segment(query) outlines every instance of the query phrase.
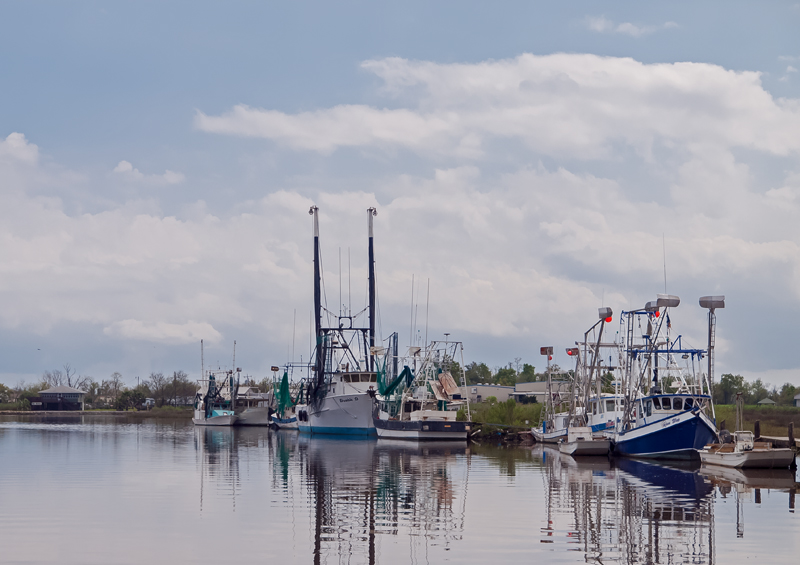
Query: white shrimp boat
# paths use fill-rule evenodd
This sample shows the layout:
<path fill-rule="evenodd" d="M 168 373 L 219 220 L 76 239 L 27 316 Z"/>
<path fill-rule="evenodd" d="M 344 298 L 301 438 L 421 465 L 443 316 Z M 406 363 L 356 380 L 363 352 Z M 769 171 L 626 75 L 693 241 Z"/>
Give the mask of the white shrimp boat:
<path fill-rule="evenodd" d="M 562 453 L 574 456 L 600 456 L 607 455 L 610 450 L 610 440 L 605 438 L 594 438 L 592 428 L 588 426 L 574 426 L 567 429 L 567 439 L 562 441 L 558 444 L 559 450 Z"/>
<path fill-rule="evenodd" d="M 703 465 L 712 465 L 737 468 L 789 468 L 795 457 L 795 452 L 790 448 L 774 448 L 770 442 L 756 442 L 752 431 L 734 431 L 732 443 L 718 443 L 706 445 L 699 453 Z"/>

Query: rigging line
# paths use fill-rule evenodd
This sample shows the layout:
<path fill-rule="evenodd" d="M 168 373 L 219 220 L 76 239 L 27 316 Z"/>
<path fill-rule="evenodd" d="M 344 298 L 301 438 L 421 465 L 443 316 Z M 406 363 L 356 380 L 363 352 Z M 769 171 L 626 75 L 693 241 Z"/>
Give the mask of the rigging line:
<path fill-rule="evenodd" d="M 342 318 L 342 279 L 341 256 L 341 247 L 339 247 L 339 269 L 338 267 L 339 275 L 339 317 Z"/>

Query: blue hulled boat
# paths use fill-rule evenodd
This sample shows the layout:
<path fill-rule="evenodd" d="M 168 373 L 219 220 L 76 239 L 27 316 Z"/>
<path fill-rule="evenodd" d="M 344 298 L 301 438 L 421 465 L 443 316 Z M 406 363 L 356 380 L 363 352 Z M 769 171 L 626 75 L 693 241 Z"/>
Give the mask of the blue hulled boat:
<path fill-rule="evenodd" d="M 698 459 L 698 451 L 717 437 L 714 409 L 710 393 L 710 384 L 713 370 L 712 357 L 714 338 L 714 308 L 724 307 L 724 297 L 705 297 L 700 304 L 709 309 L 709 345 L 707 350 L 683 347 L 682 336 L 672 337 L 668 309 L 679 306 L 680 300 L 677 296 L 659 295 L 657 300 L 647 304 L 644 309 L 623 313 L 622 317 L 626 332 L 625 352 L 627 357 L 622 368 L 626 394 L 625 412 L 614 434 L 614 454 L 631 457 L 673 459 Z M 699 372 L 704 358 L 708 359 L 708 373 Z M 713 307 L 707 306 L 710 298 L 716 299 Z"/>

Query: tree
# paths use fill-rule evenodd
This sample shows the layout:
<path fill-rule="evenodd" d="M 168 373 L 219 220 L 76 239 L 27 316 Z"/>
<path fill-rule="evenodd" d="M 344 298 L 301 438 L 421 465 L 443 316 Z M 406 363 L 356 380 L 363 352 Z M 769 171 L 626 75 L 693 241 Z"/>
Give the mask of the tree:
<path fill-rule="evenodd" d="M 745 383 L 743 375 L 735 375 L 728 373 L 721 376 L 719 384 L 714 389 L 714 402 L 721 404 L 733 404 L 737 393 L 741 392 L 747 395 L 749 386 Z"/>
<path fill-rule="evenodd" d="M 4 384 L 0 383 L 0 403 L 6 403 L 10 402 L 11 396 L 11 389 Z"/>
<path fill-rule="evenodd" d="M 777 395 L 776 402 L 781 405 L 792 406 L 794 403 L 794 396 L 798 393 L 798 388 L 789 383 L 785 383 L 781 388 Z"/>
<path fill-rule="evenodd" d="M 124 411 L 133 408 L 139 407 L 144 403 L 145 399 L 144 395 L 140 392 L 136 390 L 126 390 L 121 393 L 116 402 L 114 407 L 118 410 Z"/>
<path fill-rule="evenodd" d="M 193 397 L 197 388 L 194 382 L 191 381 L 187 373 L 181 370 L 173 372 L 172 379 L 168 387 L 172 400 L 172 404 L 177 406 L 179 398 Z"/>
<path fill-rule="evenodd" d="M 535 367 L 526 363 L 522 365 L 522 370 L 518 374 L 517 382 L 532 382 L 536 381 L 536 376 Z"/>
<path fill-rule="evenodd" d="M 472 385 L 476 384 L 492 382 L 492 370 L 484 363 L 470 362 L 472 363 L 467 364 L 465 368 L 466 379 L 468 384 Z"/>
<path fill-rule="evenodd" d="M 506 386 L 515 386 L 517 379 L 517 373 L 513 368 L 509 366 L 510 367 L 499 368 L 494 377 L 494 382 L 499 385 Z"/>
<path fill-rule="evenodd" d="M 171 392 L 170 388 L 171 382 L 165 377 L 163 373 L 158 373 L 152 372 L 147 381 L 147 385 L 156 403 L 156 405 L 160 407 L 164 405 Z"/>

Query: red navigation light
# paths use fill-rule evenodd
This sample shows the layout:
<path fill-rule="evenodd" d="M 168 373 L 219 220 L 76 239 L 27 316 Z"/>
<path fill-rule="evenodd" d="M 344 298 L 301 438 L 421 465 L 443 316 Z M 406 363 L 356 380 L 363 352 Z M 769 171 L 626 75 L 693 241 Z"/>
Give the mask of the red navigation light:
<path fill-rule="evenodd" d="M 660 315 L 660 313 L 657 309 L 654 314 L 657 319 Z"/>
<path fill-rule="evenodd" d="M 607 323 L 611 323 L 612 321 L 612 317 L 609 317 L 605 319 L 606 324 Z"/>
<path fill-rule="evenodd" d="M 553 358 L 553 357 L 551 354 L 548 358 L 548 360 L 552 360 Z"/>

